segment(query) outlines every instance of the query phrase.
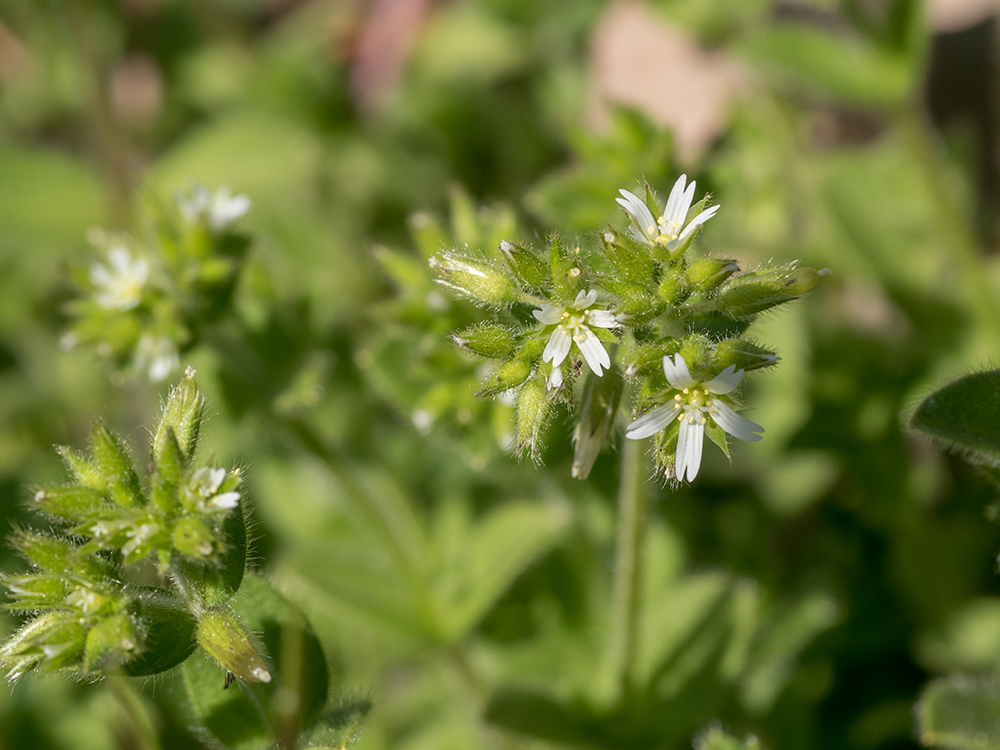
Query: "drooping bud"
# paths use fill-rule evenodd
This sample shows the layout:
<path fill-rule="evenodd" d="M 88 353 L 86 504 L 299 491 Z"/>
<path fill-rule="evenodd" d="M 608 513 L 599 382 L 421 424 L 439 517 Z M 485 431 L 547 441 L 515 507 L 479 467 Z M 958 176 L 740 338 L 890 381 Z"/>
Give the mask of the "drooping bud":
<path fill-rule="evenodd" d="M 796 267 L 792 262 L 773 269 L 749 273 L 733 278 L 720 292 L 717 297 L 718 310 L 725 315 L 734 318 L 745 318 L 761 312 L 797 298 L 812 288 L 819 281 L 819 274 L 815 269 L 804 267 Z"/>
<path fill-rule="evenodd" d="M 505 326 L 487 324 L 470 327 L 451 336 L 456 345 L 463 349 L 491 359 L 504 359 L 509 357 L 515 352 L 516 342 L 513 331 Z"/>
<path fill-rule="evenodd" d="M 429 260 L 429 264 L 439 275 L 439 282 L 453 289 L 474 301 L 496 308 L 503 308 L 515 303 L 527 301 L 526 296 L 508 276 L 485 261 L 475 259 L 453 252 L 443 252 Z"/>
<path fill-rule="evenodd" d="M 184 516 L 175 524 L 172 539 L 174 547 L 180 552 L 193 558 L 203 560 L 212 556 L 215 551 L 216 543 L 215 536 L 204 521 L 196 516 Z"/>
<path fill-rule="evenodd" d="M 271 681 L 271 674 L 260 656 L 251 644 L 246 634 L 231 615 L 221 612 L 211 612 L 206 614 L 199 620 L 197 632 L 197 642 L 220 666 L 237 676 L 250 682 L 267 683 Z"/>
<path fill-rule="evenodd" d="M 100 508 L 103 503 L 102 493 L 94 489 L 82 486 L 36 488 L 33 497 L 33 507 L 39 511 L 46 514 L 69 520 L 81 520 Z"/>
<path fill-rule="evenodd" d="M 763 348 L 743 339 L 734 338 L 721 341 L 716 345 L 714 361 L 717 368 L 723 369 L 732 364 L 737 370 L 741 369 L 747 371 L 775 365 L 780 361 L 780 357 L 772 351 Z"/>
<path fill-rule="evenodd" d="M 702 258 L 690 263 L 685 272 L 685 279 L 694 291 L 707 292 L 715 289 L 741 269 L 735 260 L 708 258 Z"/>
<path fill-rule="evenodd" d="M 573 439 L 575 448 L 572 469 L 572 477 L 583 480 L 587 478 L 600 452 L 606 444 L 613 428 L 624 386 L 622 375 L 613 359 L 611 367 L 601 378 L 589 371 L 585 380 L 579 420 L 574 431 Z"/>
<path fill-rule="evenodd" d="M 511 270 L 524 285 L 531 287 L 542 287 L 548 279 L 548 269 L 545 263 L 529 248 L 505 240 L 500 243 L 499 248 Z"/>
<path fill-rule="evenodd" d="M 95 465 L 102 474 L 108 488 L 112 501 L 123 507 L 137 507 L 145 502 L 138 476 L 133 466 L 131 458 L 122 441 L 100 421 L 96 421 L 92 433 L 92 448 Z"/>
<path fill-rule="evenodd" d="M 168 450 L 167 441 L 168 428 L 172 430 L 178 446 L 186 461 L 190 461 L 197 449 L 201 424 L 204 414 L 206 399 L 198 390 L 194 379 L 195 371 L 193 367 L 188 367 L 182 380 L 170 393 L 154 438 L 152 449 L 154 463 L 159 464 L 163 459 L 164 451 Z"/>
<path fill-rule="evenodd" d="M 545 381 L 540 378 L 531 378 L 522 388 L 519 394 L 515 419 L 516 423 L 516 451 L 518 455 L 529 454 L 533 460 L 538 460 L 541 450 L 540 437 L 551 413 L 552 401 L 547 397 Z"/>

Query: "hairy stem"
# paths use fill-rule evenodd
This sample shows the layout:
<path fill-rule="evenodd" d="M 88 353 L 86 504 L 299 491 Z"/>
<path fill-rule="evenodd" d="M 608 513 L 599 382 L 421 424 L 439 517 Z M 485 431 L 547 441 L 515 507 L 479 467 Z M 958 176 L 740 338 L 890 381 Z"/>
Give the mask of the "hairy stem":
<path fill-rule="evenodd" d="M 623 701 L 632 691 L 632 669 L 636 646 L 639 594 L 646 511 L 645 464 L 644 455 L 647 441 L 625 440 L 622 450 L 621 474 L 618 499 L 617 540 L 617 555 L 614 579 L 611 632 L 610 657 L 618 698 Z"/>

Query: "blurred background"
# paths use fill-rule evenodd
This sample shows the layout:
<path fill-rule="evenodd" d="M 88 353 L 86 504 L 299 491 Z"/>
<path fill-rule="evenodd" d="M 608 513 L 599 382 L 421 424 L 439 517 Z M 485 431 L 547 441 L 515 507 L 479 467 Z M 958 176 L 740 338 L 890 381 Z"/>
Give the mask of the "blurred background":
<path fill-rule="evenodd" d="M 306 609 L 326 649 L 337 691 L 374 702 L 357 748 L 690 747 L 695 734 L 715 724 L 771 748 L 915 748 L 914 703 L 930 677 L 955 671 L 990 674 L 1000 669 L 1000 530 L 986 518 L 995 494 L 975 469 L 905 432 L 905 413 L 937 384 L 995 364 L 1000 338 L 1000 114 L 996 0 L 1 0 L 0 5 L 0 527 L 27 522 L 30 485 L 64 478 L 52 444 L 83 445 L 92 419 L 100 414 L 131 439 L 139 457 L 166 386 L 116 377 L 91 349 L 63 350 L 72 273 L 98 258 L 86 238 L 91 226 L 142 231 L 145 207 L 197 182 L 249 195 L 254 207 L 240 225 L 255 236 L 228 315 L 207 328 L 180 360 L 196 366 L 212 412 L 206 440 L 221 462 L 246 465 L 255 519 L 255 566 Z M 696 484 L 674 491 L 654 484 L 641 649 L 652 684 L 647 704 L 607 728 L 598 709 L 618 470 L 615 452 L 602 456 L 588 482 L 570 480 L 572 426 L 564 413 L 552 421 L 544 468 L 516 462 L 507 451 L 509 407 L 473 398 L 477 364 L 452 348 L 445 335 L 478 314 L 432 286 L 422 257 L 451 244 L 487 245 L 508 237 L 539 242 L 553 230 L 588 243 L 606 222 L 624 226 L 613 198 L 644 178 L 663 194 L 683 171 L 723 207 L 701 236 L 701 247 L 745 264 L 795 259 L 833 272 L 808 299 L 780 309 L 750 330 L 781 353 L 783 363 L 745 389 L 767 439 L 735 448 L 732 467 L 712 448 Z M 0 690 L 0 748 L 141 748 L 108 688 L 47 677 Z M 212 747 L 185 712 L 181 680 L 169 676 L 142 686 L 143 709 L 165 748 Z M 11 572 L 23 564 L 4 548 L 0 568 Z"/>

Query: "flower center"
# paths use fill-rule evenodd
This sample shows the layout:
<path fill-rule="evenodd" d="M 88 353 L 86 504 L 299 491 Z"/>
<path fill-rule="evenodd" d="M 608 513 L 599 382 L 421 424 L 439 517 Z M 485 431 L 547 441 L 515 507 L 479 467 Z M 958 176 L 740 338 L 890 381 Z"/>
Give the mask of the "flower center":
<path fill-rule="evenodd" d="M 691 424 L 699 423 L 703 425 L 707 423 L 706 413 L 713 414 L 715 401 L 708 392 L 696 387 L 697 388 L 686 388 L 674 397 L 674 409 L 682 414 L 678 417 L 682 421 L 686 420 Z"/>
<path fill-rule="evenodd" d="M 564 320 L 563 325 L 571 329 L 576 329 L 585 324 L 586 313 L 566 313 Z"/>

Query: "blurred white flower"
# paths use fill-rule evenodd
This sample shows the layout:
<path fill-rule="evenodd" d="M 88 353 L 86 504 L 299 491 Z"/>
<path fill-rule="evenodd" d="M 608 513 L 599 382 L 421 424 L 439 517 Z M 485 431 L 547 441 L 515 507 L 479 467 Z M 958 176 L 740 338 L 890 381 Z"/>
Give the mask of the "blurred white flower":
<path fill-rule="evenodd" d="M 179 211 L 188 222 L 193 223 L 204 220 L 211 229 L 218 231 L 247 213 L 252 205 L 247 195 L 233 195 L 228 187 L 223 187 L 212 193 L 204 185 L 195 185 L 188 196 L 177 195 L 175 199 Z"/>
<path fill-rule="evenodd" d="M 553 377 L 562 377 L 554 374 L 575 344 L 590 368 L 597 376 L 601 376 L 604 368 L 610 368 L 610 358 L 599 338 L 591 331 L 590 327 L 611 328 L 620 326 L 611 313 L 605 310 L 593 310 L 587 309 L 596 301 L 597 295 L 595 289 L 587 292 L 580 291 L 573 304 L 567 307 L 556 307 L 545 305 L 533 312 L 534 317 L 545 325 L 555 325 L 542 356 L 543 362 L 552 362 Z M 550 380 L 549 387 L 559 387 L 554 380 Z"/>
<path fill-rule="evenodd" d="M 681 175 L 675 183 L 669 195 L 663 214 L 655 219 L 648 206 L 639 197 L 624 189 L 619 191 L 622 196 L 615 201 L 626 211 L 633 225 L 630 229 L 631 236 L 639 242 L 651 247 L 660 245 L 672 250 L 685 244 L 701 226 L 714 216 L 720 207 L 716 205 L 702 211 L 684 226 L 684 222 L 691 207 L 696 185 L 694 181 L 686 186 L 686 175 Z"/>
<path fill-rule="evenodd" d="M 152 382 L 159 382 L 164 380 L 179 367 L 179 355 L 172 341 L 167 337 L 144 334 L 140 340 L 135 353 L 134 364 L 137 370 L 146 373 Z"/>
<path fill-rule="evenodd" d="M 727 433 L 741 440 L 753 442 L 761 439 L 764 428 L 740 416 L 722 399 L 712 397 L 732 393 L 743 379 L 744 370 L 736 370 L 732 364 L 708 382 L 698 382 L 691 375 L 686 362 L 679 353 L 672 358 L 664 357 L 663 366 L 667 381 L 674 390 L 680 391 L 671 401 L 634 421 L 626 430 L 626 438 L 638 440 L 651 436 L 663 430 L 675 420 L 679 419 L 678 440 L 675 458 L 675 475 L 678 480 L 694 480 L 700 467 L 705 426 L 709 417 Z"/>
<path fill-rule="evenodd" d="M 203 513 L 210 513 L 230 510 L 238 506 L 240 495 L 238 491 L 230 491 L 217 494 L 220 487 L 227 476 L 227 472 L 221 468 L 202 467 L 195 471 L 188 485 L 188 492 L 194 498 L 197 509 Z"/>
<path fill-rule="evenodd" d="M 140 303 L 143 289 L 148 279 L 149 271 L 148 261 L 143 258 L 133 258 L 129 250 L 124 245 L 117 245 L 108 250 L 108 265 L 94 263 L 90 269 L 90 280 L 96 289 L 95 300 L 102 308 L 126 311 L 134 308 Z"/>

